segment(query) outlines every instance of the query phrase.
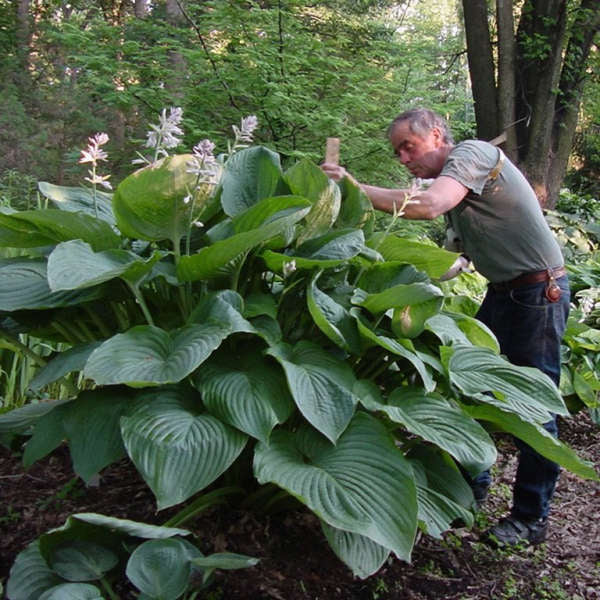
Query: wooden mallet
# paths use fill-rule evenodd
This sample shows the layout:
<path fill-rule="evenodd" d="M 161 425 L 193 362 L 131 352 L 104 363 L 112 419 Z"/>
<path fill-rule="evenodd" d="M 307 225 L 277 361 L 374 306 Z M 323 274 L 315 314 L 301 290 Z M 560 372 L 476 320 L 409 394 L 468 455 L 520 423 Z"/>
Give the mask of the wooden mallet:
<path fill-rule="evenodd" d="M 332 164 L 339 165 L 339 155 L 340 139 L 333 137 L 328 137 L 326 143 L 326 148 L 325 163 Z"/>

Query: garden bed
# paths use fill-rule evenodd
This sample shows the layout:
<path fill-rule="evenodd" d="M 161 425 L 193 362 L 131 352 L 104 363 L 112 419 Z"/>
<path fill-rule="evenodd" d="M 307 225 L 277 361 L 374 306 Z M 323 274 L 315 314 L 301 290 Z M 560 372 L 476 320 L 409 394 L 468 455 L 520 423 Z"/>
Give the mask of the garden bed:
<path fill-rule="evenodd" d="M 215 507 L 187 525 L 197 536 L 197 543 L 204 553 L 228 551 L 255 556 L 261 560 L 257 566 L 241 570 L 218 573 L 212 586 L 198 598 L 208 600 L 277 599 L 282 600 L 353 599 L 523 599 L 527 598 L 591 600 L 600 598 L 600 483 L 581 480 L 563 471 L 558 485 L 547 543 L 535 548 L 525 548 L 514 551 L 495 551 L 477 541 L 480 531 L 508 508 L 515 462 L 510 441 L 500 438 L 493 493 L 472 530 L 455 530 L 440 541 L 423 536 L 414 549 L 412 565 L 390 559 L 377 574 L 366 580 L 356 579 L 329 548 L 315 516 L 303 510 L 271 515 L 261 515 L 227 507 Z M 94 512 L 151 523 L 163 523 L 169 516 L 165 510 L 157 514 L 152 494 L 126 460 L 104 469 L 98 485 L 86 487 L 73 477 L 68 450 L 61 448 L 25 472 L 18 456 L 2 448 L 0 452 L 0 581 L 5 582 L 15 557 L 30 542 L 49 529 L 63 524 L 68 515 L 77 512 Z M 562 438 L 585 459 L 600 466 L 600 440 L 597 429 L 584 414 L 561 421 Z"/>

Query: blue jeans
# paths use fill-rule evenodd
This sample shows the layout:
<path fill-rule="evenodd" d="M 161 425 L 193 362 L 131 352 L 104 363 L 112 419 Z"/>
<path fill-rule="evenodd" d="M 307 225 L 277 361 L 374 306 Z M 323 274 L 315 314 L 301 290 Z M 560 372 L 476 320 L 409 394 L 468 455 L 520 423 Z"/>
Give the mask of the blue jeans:
<path fill-rule="evenodd" d="M 548 375 L 558 386 L 560 378 L 560 347 L 569 311 L 570 295 L 567 275 L 556 280 L 562 291 L 561 297 L 556 303 L 549 302 L 545 296 L 545 281 L 507 291 L 497 291 L 490 286 L 476 317 L 490 328 L 497 337 L 502 353 L 515 365 L 536 367 Z M 514 439 L 520 453 L 514 486 L 512 514 L 517 518 L 526 519 L 546 518 L 560 470 L 559 465 L 544 458 L 521 440 Z M 482 489 L 490 484 L 490 475 L 488 470 L 476 477 L 472 487 Z M 554 436 L 559 435 L 555 417 L 543 427 Z"/>

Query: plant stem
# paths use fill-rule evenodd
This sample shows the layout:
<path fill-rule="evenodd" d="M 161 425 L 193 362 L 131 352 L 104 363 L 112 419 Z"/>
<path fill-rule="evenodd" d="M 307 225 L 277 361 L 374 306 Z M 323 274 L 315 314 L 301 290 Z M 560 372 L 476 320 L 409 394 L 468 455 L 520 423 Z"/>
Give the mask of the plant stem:
<path fill-rule="evenodd" d="M 111 600 L 120 600 L 120 596 L 117 595 L 112 588 L 112 587 L 106 578 L 107 577 L 101 577 L 99 581 Z"/>
<path fill-rule="evenodd" d="M 7 340 L 10 344 L 14 346 L 19 350 L 26 356 L 33 360 L 38 366 L 45 366 L 47 362 L 30 348 L 26 345 L 10 334 L 4 330 L 0 328 L 0 338 Z"/>
<path fill-rule="evenodd" d="M 206 494 L 202 495 L 163 524 L 164 527 L 177 527 L 189 520 L 207 508 L 225 502 L 225 496 L 233 494 L 245 494 L 244 490 L 236 486 L 227 486 L 229 487 L 220 488 Z"/>
<path fill-rule="evenodd" d="M 131 290 L 135 297 L 143 313 L 146 320 L 149 325 L 154 326 L 153 318 L 148 308 L 144 298 L 138 287 L 134 285 L 127 282 L 127 284 Z"/>

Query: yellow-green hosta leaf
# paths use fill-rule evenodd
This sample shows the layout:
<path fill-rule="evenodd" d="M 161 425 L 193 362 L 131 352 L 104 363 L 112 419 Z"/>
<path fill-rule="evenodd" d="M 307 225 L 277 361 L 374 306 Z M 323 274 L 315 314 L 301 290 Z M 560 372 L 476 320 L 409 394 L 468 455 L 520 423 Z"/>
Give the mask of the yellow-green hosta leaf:
<path fill-rule="evenodd" d="M 538 424 L 527 422 L 514 413 L 507 412 L 495 406 L 482 405 L 480 406 L 465 406 L 464 410 L 474 418 L 491 422 L 501 429 L 524 441 L 541 455 L 580 476 L 589 479 L 600 481 L 600 477 L 596 471 L 594 465 L 579 458 L 574 451 L 565 444 L 553 436 Z"/>
<path fill-rule="evenodd" d="M 255 146 L 236 152 L 228 161 L 222 177 L 221 202 L 224 212 L 231 217 L 242 213 L 262 199 L 282 194 L 289 193 L 289 188 L 283 184 L 279 155 L 265 147 Z"/>
<path fill-rule="evenodd" d="M 330 340 L 343 349 L 356 355 L 361 354 L 360 342 L 356 322 L 349 312 L 332 298 L 317 287 L 317 280 L 322 272 L 318 272 L 312 279 L 307 290 L 307 301 L 309 310 L 313 319 L 319 328 Z"/>
<path fill-rule="evenodd" d="M 432 278 L 438 278 L 447 272 L 457 258 L 457 254 L 438 247 L 402 238 L 395 235 L 386 235 L 382 233 L 372 236 L 369 240 L 369 246 L 377 249 L 387 261 L 396 261 L 414 265 L 418 269 L 425 272 Z"/>
<path fill-rule="evenodd" d="M 436 286 L 429 283 L 418 282 L 407 284 L 399 284 L 378 293 L 369 294 L 361 301 L 358 304 L 366 309 L 373 314 L 381 313 L 391 308 L 397 309 L 409 306 L 426 303 L 432 301 L 433 310 L 437 305 L 437 309 L 434 313 L 438 311 L 443 299 L 443 292 Z"/>
<path fill-rule="evenodd" d="M 422 333 L 429 318 L 437 314 L 441 308 L 443 301 L 443 297 L 436 297 L 423 302 L 415 303 L 400 308 L 396 308 L 393 312 L 391 327 L 397 337 L 412 338 L 416 337 Z"/>
<path fill-rule="evenodd" d="M 125 235 L 131 238 L 153 241 L 168 240 L 177 241 L 189 231 L 192 220 L 198 217 L 202 207 L 197 206 L 201 195 L 196 190 L 197 176 L 189 171 L 189 163 L 194 156 L 187 154 L 166 157 L 133 173 L 120 183 L 113 196 L 113 208 L 119 230 Z M 184 201 L 189 195 L 190 201 Z"/>
<path fill-rule="evenodd" d="M 288 197 L 288 205 L 287 210 L 277 211 L 273 220 L 262 224 L 257 228 L 237 233 L 203 248 L 194 255 L 181 257 L 177 267 L 178 278 L 183 281 L 194 281 L 211 278 L 219 274 L 222 268 L 241 255 L 251 250 L 260 244 L 276 236 L 301 219 L 309 209 L 308 202 L 304 199 L 296 197 Z"/>
<path fill-rule="evenodd" d="M 120 238 L 113 230 L 110 224 L 89 214 L 68 212 L 55 209 L 42 209 L 7 213 L 5 208 L 0 214 L 0 245 L 25 248 L 46 245 L 50 245 L 74 239 L 81 239 L 88 243 L 97 251 L 120 247 Z"/>
<path fill-rule="evenodd" d="M 452 312 L 444 311 L 431 317 L 425 323 L 425 328 L 437 336 L 444 345 L 450 345 L 455 343 L 472 344 L 479 346 L 486 347 L 496 353 L 500 352 L 499 345 L 495 336 L 487 326 L 480 321 L 472 317 L 463 314 Z"/>

